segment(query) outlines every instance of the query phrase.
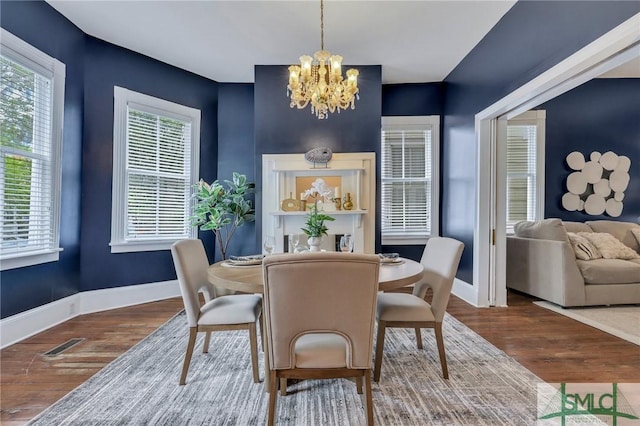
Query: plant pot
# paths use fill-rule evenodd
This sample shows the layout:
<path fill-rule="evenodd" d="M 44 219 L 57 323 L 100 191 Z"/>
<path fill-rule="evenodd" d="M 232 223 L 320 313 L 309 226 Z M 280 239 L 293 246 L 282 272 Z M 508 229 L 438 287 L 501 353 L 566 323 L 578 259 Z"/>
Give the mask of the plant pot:
<path fill-rule="evenodd" d="M 309 250 L 311 252 L 319 252 L 320 250 L 320 246 L 322 239 L 322 237 L 310 237 L 308 238 Z"/>

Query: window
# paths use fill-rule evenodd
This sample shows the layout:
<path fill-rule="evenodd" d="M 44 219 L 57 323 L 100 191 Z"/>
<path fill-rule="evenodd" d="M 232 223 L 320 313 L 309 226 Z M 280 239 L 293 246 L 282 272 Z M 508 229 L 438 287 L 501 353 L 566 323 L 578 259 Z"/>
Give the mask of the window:
<path fill-rule="evenodd" d="M 62 130 L 64 101 L 65 65 L 26 43 L 5 30 L 0 28 L 0 65 L 1 69 L 0 86 L 0 196 L 2 208 L 0 219 L 1 242 L 0 251 L 1 269 L 5 270 L 58 260 L 61 249 L 59 243 L 60 193 Z"/>
<path fill-rule="evenodd" d="M 529 111 L 507 121 L 507 233 L 513 233 L 513 226 L 520 221 L 531 221 L 541 219 L 544 215 L 544 192 L 543 188 L 544 182 L 544 141 L 545 111 Z"/>
<path fill-rule="evenodd" d="M 198 175 L 200 111 L 198 110 L 121 88 L 114 87 L 114 169 L 112 203 L 112 226 L 111 249 L 112 253 L 142 251 L 167 250 L 176 240 L 196 237 L 196 228 L 189 226 L 193 203 L 191 194 Z"/>
<path fill-rule="evenodd" d="M 422 116 L 418 117 L 382 117 L 382 160 L 381 164 L 382 174 L 381 179 L 382 241 L 383 245 L 400 244 L 424 244 L 426 238 L 438 234 L 438 183 L 439 171 L 438 167 L 439 125 L 439 116 Z"/>

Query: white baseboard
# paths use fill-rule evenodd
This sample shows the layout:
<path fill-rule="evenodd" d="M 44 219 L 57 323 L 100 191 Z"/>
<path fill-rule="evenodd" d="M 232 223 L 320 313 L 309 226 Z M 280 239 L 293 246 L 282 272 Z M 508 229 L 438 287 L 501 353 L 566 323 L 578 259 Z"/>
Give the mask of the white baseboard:
<path fill-rule="evenodd" d="M 478 307 L 478 302 L 477 291 L 476 287 L 462 280 L 455 277 L 451 293 L 473 306 Z"/>
<path fill-rule="evenodd" d="M 86 314 L 140 304 L 180 296 L 180 292 L 177 280 L 112 288 L 82 292 L 12 316 L 6 318 L 0 321 L 0 349 L 18 342 L 77 316 Z"/>

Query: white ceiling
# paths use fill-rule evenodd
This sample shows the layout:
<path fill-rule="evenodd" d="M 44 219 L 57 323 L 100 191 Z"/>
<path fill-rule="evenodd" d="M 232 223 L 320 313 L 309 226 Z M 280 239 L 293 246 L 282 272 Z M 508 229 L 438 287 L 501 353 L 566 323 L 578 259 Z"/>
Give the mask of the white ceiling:
<path fill-rule="evenodd" d="M 220 82 L 254 82 L 254 65 L 282 65 L 296 63 L 302 54 L 312 55 L 320 46 L 320 0 L 260 1 L 180 1 L 98 1 L 46 0 L 51 5 L 87 34 Z M 420 1 L 326 0 L 324 5 L 325 49 L 343 56 L 346 65 L 382 65 L 382 83 L 441 82 L 516 2 L 509 0 L 470 0 Z"/>

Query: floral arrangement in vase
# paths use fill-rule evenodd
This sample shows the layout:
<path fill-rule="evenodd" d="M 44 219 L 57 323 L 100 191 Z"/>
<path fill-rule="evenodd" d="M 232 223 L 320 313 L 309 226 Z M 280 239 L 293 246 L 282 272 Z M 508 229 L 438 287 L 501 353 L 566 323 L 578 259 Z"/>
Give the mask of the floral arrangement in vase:
<path fill-rule="evenodd" d="M 328 228 L 325 224 L 326 221 L 333 221 L 336 219 L 322 212 L 318 212 L 318 207 L 317 202 L 318 198 L 331 198 L 333 195 L 333 189 L 327 187 L 325 181 L 319 178 L 313 183 L 311 188 L 303 193 L 303 197 L 315 197 L 315 202 L 310 207 L 309 213 L 307 214 L 305 223 L 306 227 L 301 230 L 308 236 L 308 240 L 310 251 L 319 251 L 319 248 L 322 236 L 327 235 Z"/>

